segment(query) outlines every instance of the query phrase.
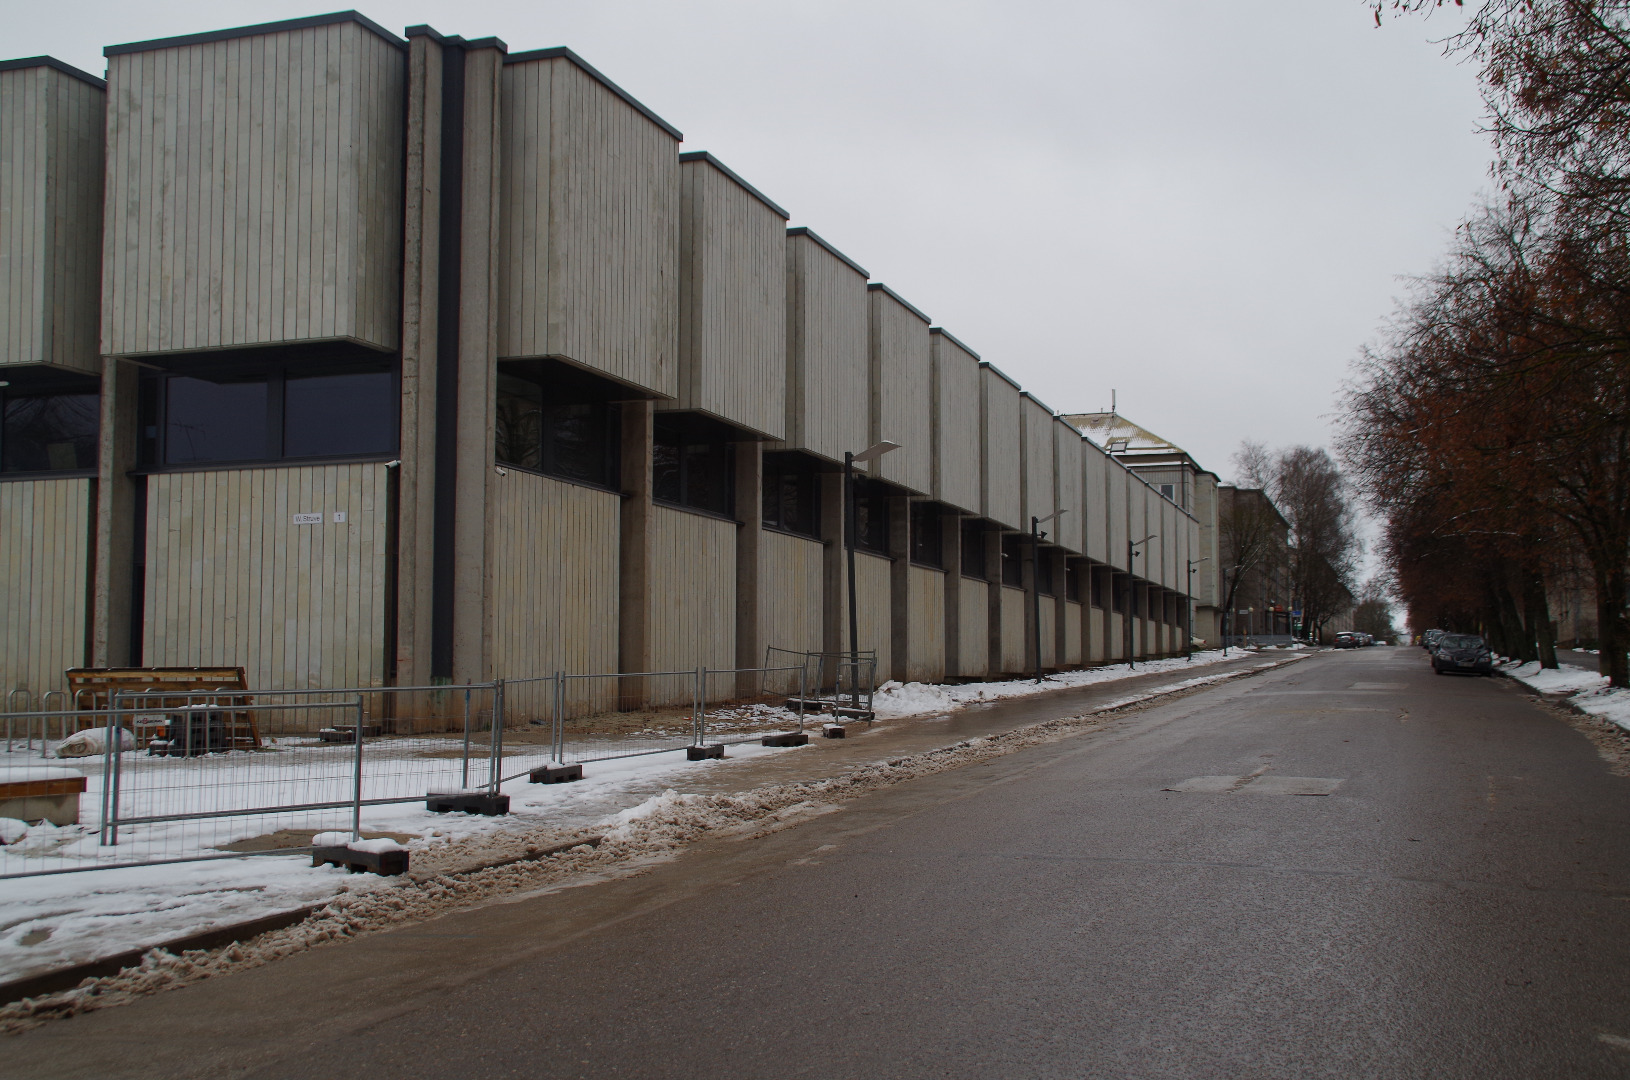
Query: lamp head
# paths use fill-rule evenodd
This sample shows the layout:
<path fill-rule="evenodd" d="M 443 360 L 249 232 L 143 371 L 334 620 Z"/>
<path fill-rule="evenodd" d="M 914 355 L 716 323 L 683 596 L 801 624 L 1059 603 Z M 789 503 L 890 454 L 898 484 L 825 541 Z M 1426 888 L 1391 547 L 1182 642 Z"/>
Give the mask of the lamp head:
<path fill-rule="evenodd" d="M 887 453 L 900 448 L 900 444 L 887 440 L 883 440 L 852 456 L 852 461 L 857 464 L 873 460 L 882 456 Z"/>

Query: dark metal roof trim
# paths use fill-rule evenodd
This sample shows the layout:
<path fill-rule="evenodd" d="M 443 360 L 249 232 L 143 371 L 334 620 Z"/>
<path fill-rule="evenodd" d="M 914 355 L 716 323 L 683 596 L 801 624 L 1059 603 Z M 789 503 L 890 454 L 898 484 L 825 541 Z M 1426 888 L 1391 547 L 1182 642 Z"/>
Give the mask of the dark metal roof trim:
<path fill-rule="evenodd" d="M 404 29 L 404 33 L 407 38 L 426 37 L 445 47 L 455 47 L 467 50 L 494 48 L 507 54 L 509 46 L 502 39 L 492 36 L 476 39 L 466 39 L 459 35 L 443 35 L 427 25 L 421 24 Z"/>
<path fill-rule="evenodd" d="M 1023 394 L 1023 390 L 1019 383 L 996 367 L 989 361 L 980 360 L 979 363 L 981 368 L 988 370 L 1008 383 Z"/>
<path fill-rule="evenodd" d="M 54 69 L 76 78 L 100 89 L 106 89 L 106 81 L 48 55 L 39 56 L 0 61 L 0 71 L 46 67 Z"/>
<path fill-rule="evenodd" d="M 748 193 L 760 201 L 784 220 L 788 220 L 790 216 L 787 211 L 774 202 L 707 151 L 682 152 L 679 157 L 680 163 L 704 162 L 714 167 Z"/>
<path fill-rule="evenodd" d="M 949 341 L 957 347 L 978 361 L 982 359 L 979 354 L 942 327 L 931 327 L 929 332 L 933 335 L 938 335 Z"/>
<path fill-rule="evenodd" d="M 807 227 L 801 226 L 787 229 L 788 237 L 801 236 L 809 238 L 825 250 L 840 260 L 863 277 L 870 278 L 870 273 L 813 231 Z"/>
<path fill-rule="evenodd" d="M 104 47 L 103 55 L 108 57 L 153 50 L 219 42 L 238 38 L 271 34 L 350 22 L 357 23 L 398 48 L 406 49 L 406 41 L 354 10 L 349 10 L 302 18 L 265 23 L 195 34 L 148 40 Z"/>
<path fill-rule="evenodd" d="M 683 141 L 682 133 L 567 47 L 562 46 L 511 54 L 506 57 L 506 64 L 563 58 L 568 60 L 666 132 L 677 141 Z"/>
<path fill-rule="evenodd" d="M 932 324 L 932 319 L 912 304 L 882 282 L 872 282 L 868 284 L 868 291 L 875 291 L 884 293 L 926 323 Z"/>
<path fill-rule="evenodd" d="M 1021 389 L 1020 394 L 1021 398 L 1026 398 L 1047 412 L 1049 416 L 1054 416 L 1058 415 L 1049 407 L 1032 393 Z"/>

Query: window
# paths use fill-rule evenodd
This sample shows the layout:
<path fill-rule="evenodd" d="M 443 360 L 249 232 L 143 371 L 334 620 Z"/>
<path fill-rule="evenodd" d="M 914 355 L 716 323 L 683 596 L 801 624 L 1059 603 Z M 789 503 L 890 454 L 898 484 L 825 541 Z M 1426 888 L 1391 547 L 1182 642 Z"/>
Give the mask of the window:
<path fill-rule="evenodd" d="M 1112 611 L 1117 614 L 1124 614 L 1126 606 L 1127 582 L 1126 576 L 1112 571 L 1106 574 L 1107 583 L 1111 596 Z"/>
<path fill-rule="evenodd" d="M 767 527 L 818 539 L 820 535 L 820 474 L 813 460 L 797 452 L 772 452 L 763 456 L 763 524 Z"/>
<path fill-rule="evenodd" d="M 854 480 L 854 519 L 852 523 L 851 538 L 855 549 L 889 556 L 889 518 L 890 490 L 886 485 L 858 476 Z"/>
<path fill-rule="evenodd" d="M 1169 500 L 1175 500 L 1175 485 L 1171 484 L 1160 484 L 1159 488 L 1160 494 Z"/>
<path fill-rule="evenodd" d="M 1065 574 L 1065 595 L 1067 600 L 1079 603 L 1083 602 L 1082 578 L 1087 571 L 1082 563 L 1075 559 L 1066 560 Z"/>
<path fill-rule="evenodd" d="M 396 453 L 399 406 L 395 359 L 351 345 L 241 350 L 188 359 L 169 372 L 145 375 L 141 395 L 142 463 L 157 466 L 292 459 L 382 456 Z"/>
<path fill-rule="evenodd" d="M 965 576 L 981 580 L 988 580 L 989 576 L 987 559 L 985 527 L 979 519 L 967 518 L 960 522 L 960 551 L 961 573 Z"/>
<path fill-rule="evenodd" d="M 1108 572 L 1097 568 L 1091 568 L 1088 572 L 1090 576 L 1091 606 L 1101 609 L 1105 608 L 1105 591 L 1107 586 Z"/>
<path fill-rule="evenodd" d="M 1056 595 L 1053 568 L 1054 558 L 1052 552 L 1048 550 L 1042 550 L 1035 558 L 1035 568 L 1034 572 L 1037 591 L 1042 595 L 1051 596 Z"/>
<path fill-rule="evenodd" d="M 920 500 L 910 503 L 910 527 L 911 561 L 918 564 L 943 570 L 943 542 L 940 506 L 932 501 Z"/>
<path fill-rule="evenodd" d="M 100 403 L 97 382 L 94 378 L 59 380 L 17 387 L 21 375 L 8 373 L 12 386 L 0 388 L 0 472 L 15 473 L 85 471 L 96 469 Z"/>
<path fill-rule="evenodd" d="M 709 425 L 696 422 L 681 414 L 658 416 L 655 423 L 653 441 L 653 498 L 659 501 L 729 516 L 732 510 L 734 454 L 730 443 Z"/>
<path fill-rule="evenodd" d="M 614 396 L 627 393 L 613 384 L 555 361 L 501 362 L 497 382 L 495 422 L 495 458 L 506 464 L 555 477 L 610 488 L 618 486 L 618 426 Z"/>
<path fill-rule="evenodd" d="M 1023 566 L 1028 553 L 1029 537 L 1018 534 L 1003 536 L 1001 543 L 1002 573 L 1002 582 L 1005 585 L 1018 587 L 1023 585 Z"/>

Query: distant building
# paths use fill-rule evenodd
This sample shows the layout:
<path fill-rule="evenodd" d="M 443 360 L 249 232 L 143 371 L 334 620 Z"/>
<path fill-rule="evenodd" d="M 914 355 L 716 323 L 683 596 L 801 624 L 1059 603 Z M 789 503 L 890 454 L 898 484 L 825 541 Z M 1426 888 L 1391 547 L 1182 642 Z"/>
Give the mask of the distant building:
<path fill-rule="evenodd" d="M 1222 564 L 1217 547 L 1218 492 L 1219 479 L 1179 446 L 1113 411 L 1067 414 L 1062 418 L 1075 426 L 1155 490 L 1193 518 L 1199 531 L 1190 591 L 1194 604 L 1194 636 L 1212 645 L 1220 641 L 1220 569 Z"/>

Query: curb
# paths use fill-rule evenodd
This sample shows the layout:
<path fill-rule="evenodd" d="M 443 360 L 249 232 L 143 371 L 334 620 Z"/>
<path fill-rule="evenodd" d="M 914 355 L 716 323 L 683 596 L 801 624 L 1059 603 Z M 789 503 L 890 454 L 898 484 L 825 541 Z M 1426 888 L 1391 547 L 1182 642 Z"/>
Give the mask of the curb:
<path fill-rule="evenodd" d="M 116 976 L 125 969 L 138 967 L 145 956 L 155 950 L 178 955 L 188 951 L 213 950 L 235 943 L 245 943 L 263 934 L 293 926 L 305 921 L 325 908 L 329 901 L 319 903 L 219 927 L 159 943 L 5 982 L 0 984 L 0 1005 L 73 989 L 86 979 Z M 537 861 L 582 845 L 597 847 L 605 837 L 596 835 L 465 868 L 456 872 L 463 874 L 531 861 Z M 428 879 L 409 876 L 415 883 Z"/>

